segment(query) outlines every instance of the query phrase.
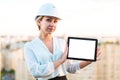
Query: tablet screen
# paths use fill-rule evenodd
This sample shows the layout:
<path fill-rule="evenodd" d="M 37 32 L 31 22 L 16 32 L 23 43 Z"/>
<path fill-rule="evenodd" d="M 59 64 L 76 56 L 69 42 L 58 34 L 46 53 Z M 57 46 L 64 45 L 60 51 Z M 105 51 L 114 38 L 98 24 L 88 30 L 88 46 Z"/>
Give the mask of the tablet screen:
<path fill-rule="evenodd" d="M 67 57 L 68 59 L 83 60 L 92 61 L 96 61 L 97 46 L 97 44 L 98 40 L 96 39 L 91 38 L 87 38 L 73 37 L 68 37 L 68 53 Z"/>

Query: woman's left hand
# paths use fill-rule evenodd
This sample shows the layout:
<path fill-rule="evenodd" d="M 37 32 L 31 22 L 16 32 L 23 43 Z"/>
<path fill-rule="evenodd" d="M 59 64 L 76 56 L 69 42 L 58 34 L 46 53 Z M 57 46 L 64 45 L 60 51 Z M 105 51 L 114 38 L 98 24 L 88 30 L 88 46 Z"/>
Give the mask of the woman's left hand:
<path fill-rule="evenodd" d="M 102 52 L 100 48 L 97 48 L 97 60 L 100 60 L 100 57 Z"/>

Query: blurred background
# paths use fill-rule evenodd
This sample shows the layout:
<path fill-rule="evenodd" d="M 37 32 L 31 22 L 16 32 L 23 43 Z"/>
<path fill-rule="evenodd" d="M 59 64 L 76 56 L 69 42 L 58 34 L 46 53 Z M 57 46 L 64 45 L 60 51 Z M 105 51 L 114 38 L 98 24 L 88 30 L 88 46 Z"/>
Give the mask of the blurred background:
<path fill-rule="evenodd" d="M 102 54 L 100 60 L 91 64 L 83 69 L 79 70 L 76 74 L 67 74 L 68 80 L 119 80 L 120 78 L 120 61 L 120 32 L 118 28 L 119 28 L 120 24 L 120 1 L 118 0 L 65 0 L 56 0 L 58 1 L 52 0 L 0 0 L 0 53 L 0 80 L 35 80 L 29 73 L 26 66 L 23 54 L 23 47 L 26 42 L 29 41 L 38 36 L 39 32 L 35 23 L 35 19 L 34 19 L 37 12 L 37 11 L 41 5 L 42 4 L 46 2 L 51 2 L 55 4 L 58 8 L 60 12 L 60 16 L 61 16 L 63 20 L 61 20 L 58 24 L 57 31 L 53 34 L 56 36 L 65 38 L 68 36 L 86 37 L 97 38 L 99 42 L 98 45 L 102 50 Z"/>

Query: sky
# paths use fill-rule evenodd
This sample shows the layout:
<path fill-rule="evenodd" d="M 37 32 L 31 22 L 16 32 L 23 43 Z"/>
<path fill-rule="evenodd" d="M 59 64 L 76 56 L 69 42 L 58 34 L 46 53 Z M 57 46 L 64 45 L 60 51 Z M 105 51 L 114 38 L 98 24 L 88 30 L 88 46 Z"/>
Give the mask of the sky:
<path fill-rule="evenodd" d="M 50 2 L 56 5 L 56 6 L 59 10 L 59 13 L 62 18 L 62 20 L 58 22 L 58 24 L 57 29 L 55 33 L 58 34 L 80 35 L 84 35 L 107 36 L 120 36 L 120 29 L 119 31 L 120 23 L 120 0 L 0 0 L 0 35 L 27 35 L 25 36 L 32 35 L 37 35 L 39 32 L 34 19 L 38 10 L 42 4 L 47 3 L 45 2 Z"/>

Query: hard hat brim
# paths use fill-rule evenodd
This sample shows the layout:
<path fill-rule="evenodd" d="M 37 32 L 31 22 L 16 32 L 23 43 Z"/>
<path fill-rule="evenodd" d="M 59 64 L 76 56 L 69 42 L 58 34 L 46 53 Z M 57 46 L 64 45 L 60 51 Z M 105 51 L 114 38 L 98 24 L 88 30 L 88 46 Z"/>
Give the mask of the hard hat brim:
<path fill-rule="evenodd" d="M 59 20 L 63 20 L 60 18 L 55 16 L 45 15 L 39 15 L 35 17 L 35 21 L 38 17 L 43 16 L 48 16 L 53 17 Z"/>

